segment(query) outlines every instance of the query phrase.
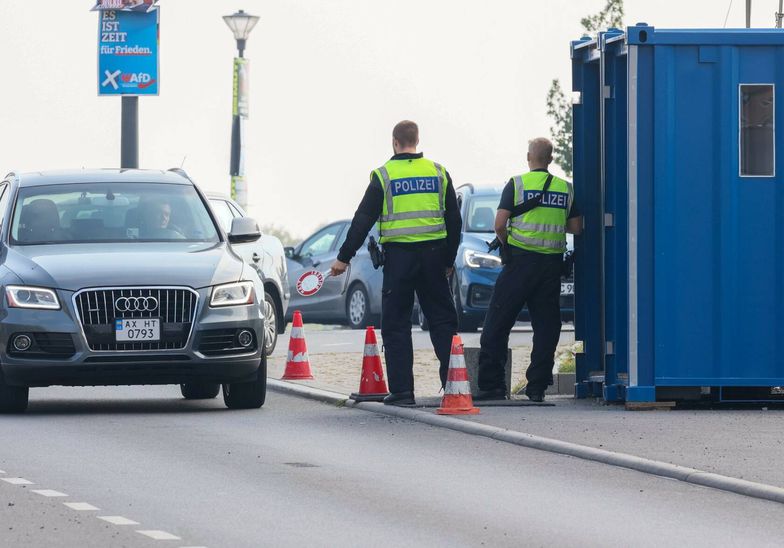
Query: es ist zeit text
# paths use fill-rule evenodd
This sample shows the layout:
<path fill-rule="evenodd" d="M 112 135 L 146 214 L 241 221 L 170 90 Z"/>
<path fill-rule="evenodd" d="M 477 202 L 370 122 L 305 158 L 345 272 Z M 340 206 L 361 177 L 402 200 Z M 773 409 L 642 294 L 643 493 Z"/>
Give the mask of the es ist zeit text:
<path fill-rule="evenodd" d="M 106 11 L 102 13 L 101 28 L 101 42 L 114 43 L 119 43 L 126 42 L 127 38 L 127 32 L 120 32 L 120 23 L 117 19 L 115 11 Z"/>

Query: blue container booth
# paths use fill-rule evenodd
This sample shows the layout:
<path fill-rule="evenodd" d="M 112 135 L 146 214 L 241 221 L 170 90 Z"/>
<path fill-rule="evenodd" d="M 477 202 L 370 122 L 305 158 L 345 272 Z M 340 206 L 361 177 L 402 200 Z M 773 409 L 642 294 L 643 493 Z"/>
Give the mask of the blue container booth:
<path fill-rule="evenodd" d="M 725 401 L 784 399 L 784 290 L 781 282 L 784 265 L 784 180 L 777 156 L 784 133 L 779 130 L 784 109 L 775 107 L 784 84 L 784 30 L 661 30 L 641 23 L 624 31 L 613 29 L 572 43 L 574 107 L 574 174 L 576 198 L 585 216 L 585 231 L 576 241 L 576 339 L 583 341 L 583 353 L 577 355 L 577 397 L 601 396 L 610 401 L 648 401 L 713 397 Z"/>

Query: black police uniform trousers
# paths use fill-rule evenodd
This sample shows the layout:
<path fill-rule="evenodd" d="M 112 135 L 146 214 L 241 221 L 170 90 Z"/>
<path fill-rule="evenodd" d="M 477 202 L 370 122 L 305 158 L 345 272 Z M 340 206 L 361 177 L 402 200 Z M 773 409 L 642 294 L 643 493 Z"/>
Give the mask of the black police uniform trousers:
<path fill-rule="evenodd" d="M 561 327 L 560 306 L 560 282 L 562 255 L 514 251 L 497 280 L 485 320 L 480 341 L 481 347 L 479 358 L 479 389 L 492 390 L 505 387 L 505 366 L 510 332 L 513 327 L 522 308 L 527 304 L 533 329 L 533 346 L 530 365 L 526 374 L 528 382 L 526 392 L 542 393 L 553 382 L 552 373 L 555 352 L 560 336 Z"/>
<path fill-rule="evenodd" d="M 390 392 L 395 393 L 414 391 L 413 364 L 412 325 L 411 321 L 415 291 L 423 312 L 428 321 L 431 341 L 440 364 L 440 376 L 443 387 L 446 382 L 452 338 L 457 328 L 457 318 L 445 270 L 446 244 L 440 240 L 431 244 L 398 244 L 384 246 L 385 262 L 383 273 L 382 306 L 382 333 Z"/>

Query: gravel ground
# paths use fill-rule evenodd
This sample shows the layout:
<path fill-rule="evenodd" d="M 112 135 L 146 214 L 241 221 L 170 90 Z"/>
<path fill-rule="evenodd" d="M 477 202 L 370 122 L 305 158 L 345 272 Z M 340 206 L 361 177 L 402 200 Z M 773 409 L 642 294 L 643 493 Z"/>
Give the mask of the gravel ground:
<path fill-rule="evenodd" d="M 341 352 L 337 353 L 321 353 L 309 356 L 314 378 L 313 383 L 321 387 L 330 388 L 342 393 L 349 393 L 358 390 L 361 370 L 362 356 L 357 352 Z M 416 394 L 423 397 L 440 395 L 440 381 L 438 375 L 438 362 L 433 351 L 429 350 L 415 350 L 414 355 L 414 373 Z M 524 373 L 530 363 L 530 346 L 512 347 L 513 366 L 512 371 L 512 386 L 515 386 L 524 379 Z M 283 375 L 286 359 L 285 355 L 270 357 L 269 368 L 269 376 L 278 379 Z M 560 345 L 559 350 L 568 348 L 572 345 Z"/>

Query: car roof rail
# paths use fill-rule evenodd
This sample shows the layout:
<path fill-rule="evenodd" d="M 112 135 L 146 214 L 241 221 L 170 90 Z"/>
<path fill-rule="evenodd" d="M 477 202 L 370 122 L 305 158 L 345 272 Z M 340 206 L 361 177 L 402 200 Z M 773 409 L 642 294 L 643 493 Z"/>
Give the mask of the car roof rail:
<path fill-rule="evenodd" d="M 169 172 L 175 173 L 192 182 L 192 180 L 184 169 L 179 167 L 175 167 L 167 170 Z"/>
<path fill-rule="evenodd" d="M 465 187 L 469 189 L 470 193 L 472 193 L 472 195 L 475 191 L 474 185 L 470 183 L 464 183 L 456 188 L 456 190 L 459 190 Z"/>

